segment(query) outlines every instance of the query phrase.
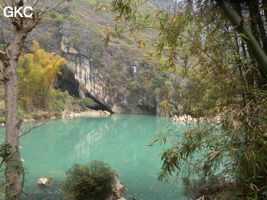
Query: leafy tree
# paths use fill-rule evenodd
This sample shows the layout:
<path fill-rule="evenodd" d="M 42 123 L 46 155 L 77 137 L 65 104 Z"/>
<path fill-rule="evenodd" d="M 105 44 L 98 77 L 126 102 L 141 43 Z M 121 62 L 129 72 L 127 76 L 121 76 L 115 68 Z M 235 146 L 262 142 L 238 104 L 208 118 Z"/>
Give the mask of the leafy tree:
<path fill-rule="evenodd" d="M 60 67 L 66 63 L 65 59 L 59 56 L 54 53 L 47 52 L 39 47 L 39 43 L 33 40 L 33 53 L 29 53 L 22 56 L 19 61 L 18 75 L 19 81 L 19 96 L 20 104 L 24 110 L 33 110 L 33 108 L 51 110 L 51 105 L 53 85 L 56 79 L 56 77 L 60 72 Z"/>

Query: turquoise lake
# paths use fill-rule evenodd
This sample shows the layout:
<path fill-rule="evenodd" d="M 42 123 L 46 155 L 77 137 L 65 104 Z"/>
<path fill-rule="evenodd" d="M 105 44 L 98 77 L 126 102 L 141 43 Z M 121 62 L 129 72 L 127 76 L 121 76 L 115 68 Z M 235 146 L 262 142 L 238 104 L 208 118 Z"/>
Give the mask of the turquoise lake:
<path fill-rule="evenodd" d="M 180 134 L 184 131 L 185 127 L 181 125 L 174 125 L 169 118 L 141 115 L 112 115 L 112 116 L 100 118 L 80 118 L 64 120 L 54 120 L 35 130 L 21 138 L 21 153 L 24 165 L 26 169 L 26 175 L 25 192 L 32 192 L 40 189 L 37 185 L 38 178 L 43 177 L 52 177 L 54 181 L 59 183 L 65 176 L 65 171 L 69 169 L 73 163 L 84 164 L 94 160 L 105 161 L 114 170 L 119 174 L 121 181 L 127 188 L 123 195 L 133 197 L 139 200 L 184 200 L 185 198 L 182 194 L 182 186 L 181 182 L 169 184 L 158 181 L 161 164 L 161 153 L 164 147 L 157 144 L 148 147 L 148 145 L 158 133 L 163 132 L 169 129 L 173 129 L 176 134 Z M 37 199 L 44 199 L 40 195 Z"/>

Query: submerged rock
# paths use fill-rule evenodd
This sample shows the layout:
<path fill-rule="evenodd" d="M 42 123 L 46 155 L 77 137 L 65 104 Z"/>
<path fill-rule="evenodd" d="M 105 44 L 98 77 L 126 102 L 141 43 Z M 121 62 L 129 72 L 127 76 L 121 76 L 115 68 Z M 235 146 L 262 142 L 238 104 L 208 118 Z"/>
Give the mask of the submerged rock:
<path fill-rule="evenodd" d="M 51 186 L 53 178 L 52 180 L 52 178 L 48 178 L 43 177 L 39 178 L 37 183 L 38 185 L 47 187 Z"/>

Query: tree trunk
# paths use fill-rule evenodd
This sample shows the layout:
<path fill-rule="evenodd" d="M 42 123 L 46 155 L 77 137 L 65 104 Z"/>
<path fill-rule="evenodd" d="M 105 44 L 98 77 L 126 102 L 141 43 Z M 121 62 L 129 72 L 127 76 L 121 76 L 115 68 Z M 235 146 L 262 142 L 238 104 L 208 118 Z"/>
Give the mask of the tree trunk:
<path fill-rule="evenodd" d="M 5 200 L 20 200 L 21 196 L 23 184 L 23 168 L 20 156 L 19 141 L 19 135 L 20 123 L 18 110 L 17 87 L 17 75 L 18 59 L 22 51 L 22 48 L 26 38 L 27 34 L 19 31 L 15 30 L 15 34 L 14 39 L 6 49 L 6 58 L 4 61 L 4 72 L 5 94 L 6 120 L 6 144 L 10 146 L 10 151 L 5 161 L 6 167 L 5 173 L 6 177 Z"/>
<path fill-rule="evenodd" d="M 5 94 L 6 126 L 5 145 L 1 145 L 9 148 L 4 155 L 0 155 L 3 157 L 3 162 L 5 162 L 5 174 L 6 178 L 5 189 L 5 200 L 17 200 L 21 199 L 24 181 L 24 169 L 21 160 L 20 156 L 19 141 L 19 136 L 20 122 L 18 110 L 17 85 L 17 76 L 18 60 L 20 55 L 27 36 L 36 26 L 46 13 L 50 11 L 65 0 L 61 0 L 55 2 L 53 6 L 47 7 L 42 11 L 38 11 L 34 12 L 31 18 L 26 18 L 19 16 L 10 18 L 12 24 L 14 28 L 14 36 L 10 44 L 6 47 L 4 51 L 0 50 L 0 59 L 4 65 L 4 72 L 3 79 L 5 87 Z M 13 1 L 9 4 L 6 2 L 6 5 L 13 7 L 23 7 L 24 1 Z M 39 0 L 36 0 L 34 4 L 36 6 L 38 4 Z"/>

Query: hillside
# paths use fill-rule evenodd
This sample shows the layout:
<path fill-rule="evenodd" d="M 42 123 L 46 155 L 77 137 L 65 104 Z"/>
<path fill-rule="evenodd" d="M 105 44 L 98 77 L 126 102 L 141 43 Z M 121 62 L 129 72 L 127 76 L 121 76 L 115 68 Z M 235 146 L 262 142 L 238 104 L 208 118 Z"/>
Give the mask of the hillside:
<path fill-rule="evenodd" d="M 169 89 L 173 91 L 172 81 L 165 82 L 164 77 L 170 76 L 165 73 L 151 72 L 150 68 L 155 64 L 145 58 L 147 49 L 140 47 L 136 38 L 130 35 L 114 37 L 106 48 L 103 40 L 106 34 L 113 29 L 114 23 L 113 16 L 104 9 L 96 12 L 95 7 L 96 0 L 81 0 L 66 3 L 55 9 L 38 25 L 37 29 L 30 34 L 26 43 L 25 51 L 29 53 L 32 40 L 38 41 L 45 50 L 57 53 L 67 59 L 68 64 L 62 68 L 62 73 L 54 87 L 69 91 L 71 95 L 80 97 L 89 96 L 102 105 L 102 108 L 116 113 L 133 113 L 156 114 L 162 115 L 167 113 L 162 111 L 160 103 L 166 99 L 168 95 L 163 96 L 161 92 L 166 90 L 166 83 Z M 2 43 L 8 43 L 11 28 L 7 22 L 2 18 Z M 143 33 L 139 36 L 144 40 L 148 37 L 149 33 Z M 146 9 L 153 7 L 151 3 Z"/>

